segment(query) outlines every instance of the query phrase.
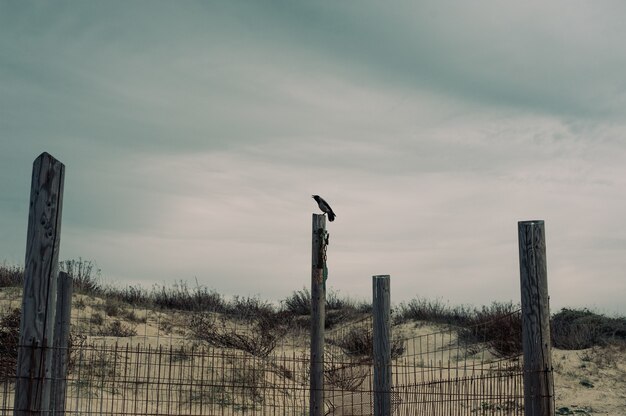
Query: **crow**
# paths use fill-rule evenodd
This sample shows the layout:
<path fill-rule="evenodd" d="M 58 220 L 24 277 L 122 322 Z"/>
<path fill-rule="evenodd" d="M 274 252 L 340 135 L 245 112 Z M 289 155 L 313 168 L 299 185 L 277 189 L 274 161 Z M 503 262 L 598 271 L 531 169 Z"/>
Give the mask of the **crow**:
<path fill-rule="evenodd" d="M 315 199 L 321 211 L 328 215 L 328 217 L 329 221 L 333 222 L 336 216 L 329 204 L 322 198 L 320 196 L 316 195 L 312 195 L 312 198 Z"/>

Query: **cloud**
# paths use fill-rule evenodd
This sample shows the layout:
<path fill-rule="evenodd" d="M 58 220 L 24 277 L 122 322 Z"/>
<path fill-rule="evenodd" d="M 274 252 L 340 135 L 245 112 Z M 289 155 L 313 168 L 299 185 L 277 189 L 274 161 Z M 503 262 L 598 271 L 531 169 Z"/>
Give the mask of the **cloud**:
<path fill-rule="evenodd" d="M 331 225 L 331 285 L 347 294 L 369 298 L 370 275 L 391 273 L 396 302 L 417 295 L 440 297 L 459 303 L 480 303 L 518 297 L 516 221 L 534 218 L 546 219 L 553 306 L 591 303 L 615 309 L 621 284 L 624 199 L 624 96 L 622 3 L 591 6 L 583 2 L 526 3 L 521 6 L 478 1 L 467 5 L 436 2 L 398 2 L 392 7 L 376 4 L 276 2 L 186 3 L 183 8 L 166 2 L 100 3 L 0 3 L 0 146 L 0 227 L 9 237 L 0 237 L 0 254 L 10 260 L 23 258 L 30 163 L 46 149 L 67 164 L 62 257 L 95 258 L 107 277 L 117 281 L 160 282 L 192 277 L 225 293 L 257 293 L 275 299 L 308 284 L 311 194 L 320 193 L 332 204 L 339 218 Z"/>

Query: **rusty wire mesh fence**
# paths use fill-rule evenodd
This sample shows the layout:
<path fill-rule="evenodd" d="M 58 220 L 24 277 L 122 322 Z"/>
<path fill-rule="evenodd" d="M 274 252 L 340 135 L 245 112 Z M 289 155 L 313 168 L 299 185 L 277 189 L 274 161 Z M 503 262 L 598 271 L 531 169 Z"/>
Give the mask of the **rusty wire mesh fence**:
<path fill-rule="evenodd" d="M 462 327 L 442 326 L 411 322 L 395 325 L 391 342 L 392 374 L 391 408 L 393 415 L 523 415 L 523 371 L 520 347 L 521 329 L 520 310 L 478 323 Z M 329 414 L 354 415 L 373 415 L 372 318 L 368 317 L 327 332 L 327 338 L 325 371 L 326 391 L 325 400 Z"/>
<path fill-rule="evenodd" d="M 424 327 L 409 331 L 410 336 L 405 336 L 411 324 L 397 328 L 397 333 L 405 351 L 393 361 L 394 392 L 399 398 L 396 415 L 420 415 L 424 414 L 451 415 L 523 415 L 523 368 L 521 354 L 521 324 L 520 310 L 490 320 L 465 327 L 447 327 L 433 332 L 431 327 Z"/>
<path fill-rule="evenodd" d="M 75 294 L 72 311 L 72 330 L 65 410 L 67 414 L 136 415 L 304 415 L 309 413 L 309 343 L 307 322 L 279 318 L 266 323 L 261 317 L 232 318 L 218 314 L 146 309 Z M 522 365 L 515 334 L 520 317 L 517 311 L 494 320 L 462 328 L 410 322 L 394 325 L 391 345 L 393 384 L 391 395 L 392 409 L 394 415 L 523 415 Z M 372 316 L 363 316 L 327 331 L 324 368 L 325 390 L 325 413 L 339 415 L 373 415 Z M 14 414 L 15 367 L 18 345 L 19 301 L 3 302 L 0 311 L 0 416 Z"/>

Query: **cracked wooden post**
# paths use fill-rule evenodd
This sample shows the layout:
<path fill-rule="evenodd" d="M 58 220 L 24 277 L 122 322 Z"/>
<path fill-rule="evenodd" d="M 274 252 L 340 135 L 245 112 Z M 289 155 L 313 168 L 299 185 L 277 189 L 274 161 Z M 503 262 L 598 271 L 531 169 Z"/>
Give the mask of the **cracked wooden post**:
<path fill-rule="evenodd" d="M 545 236 L 544 221 L 522 221 L 518 223 L 519 254 L 521 293 L 522 321 L 522 335 L 524 366 L 524 406 L 525 416 L 555 416 L 554 391 L 551 357 L 549 295 L 548 291 Z"/>
<path fill-rule="evenodd" d="M 374 416 L 389 416 L 391 413 L 391 382 L 392 378 L 391 357 L 391 321 L 390 292 L 390 275 L 373 276 L 373 351 L 374 373 Z"/>
<path fill-rule="evenodd" d="M 312 223 L 312 257 L 311 302 L 311 332 L 310 371 L 310 416 L 324 416 L 324 337 L 325 303 L 326 254 L 325 249 L 327 244 L 326 219 L 325 215 L 313 214 Z"/>
<path fill-rule="evenodd" d="M 54 321 L 56 310 L 56 294 L 64 180 L 64 165 L 47 153 L 42 153 L 33 163 L 24 275 L 24 284 L 16 377 L 14 415 L 40 415 L 49 412 L 52 363 Z"/>

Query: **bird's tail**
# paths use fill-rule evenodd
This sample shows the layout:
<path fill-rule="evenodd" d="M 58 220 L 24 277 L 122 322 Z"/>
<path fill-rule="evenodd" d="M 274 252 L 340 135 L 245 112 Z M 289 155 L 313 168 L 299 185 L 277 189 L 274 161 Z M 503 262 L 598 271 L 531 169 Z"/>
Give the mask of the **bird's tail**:
<path fill-rule="evenodd" d="M 328 213 L 328 218 L 330 222 L 334 221 L 335 217 L 336 217 L 334 213 L 334 211 L 333 213 L 332 211 Z"/>

